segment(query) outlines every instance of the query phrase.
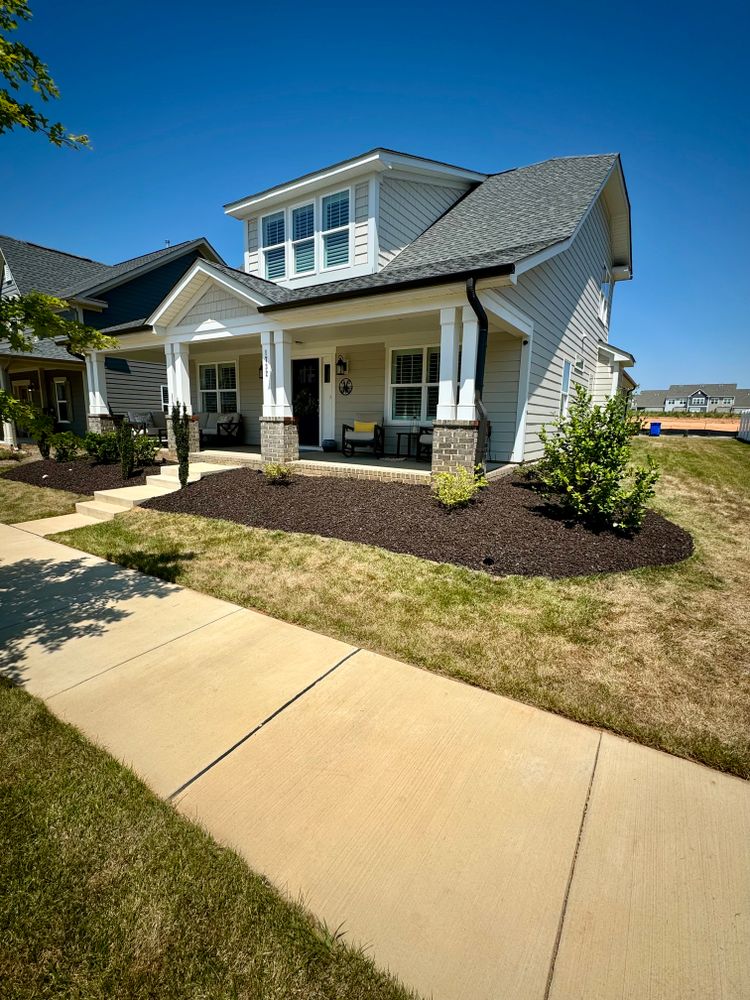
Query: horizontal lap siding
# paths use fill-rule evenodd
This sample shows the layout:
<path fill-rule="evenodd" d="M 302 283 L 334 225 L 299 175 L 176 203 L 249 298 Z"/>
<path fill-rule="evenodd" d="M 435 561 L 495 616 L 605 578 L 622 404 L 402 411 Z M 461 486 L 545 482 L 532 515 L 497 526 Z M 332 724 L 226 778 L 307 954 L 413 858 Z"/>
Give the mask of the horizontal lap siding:
<path fill-rule="evenodd" d="M 246 272 L 253 274 L 260 274 L 259 261 L 258 224 L 258 219 L 252 219 L 247 221 L 247 241 L 246 264 Z"/>
<path fill-rule="evenodd" d="M 369 221 L 368 213 L 369 197 L 369 184 L 365 182 L 357 185 L 354 190 L 355 205 L 354 210 L 354 265 L 366 265 L 368 261 L 369 247 L 368 243 Z"/>
<path fill-rule="evenodd" d="M 515 438 L 521 339 L 505 333 L 491 332 L 489 336 L 485 370 L 485 379 L 482 397 L 491 425 L 491 432 L 488 457 L 490 461 L 505 462 L 510 460 Z"/>
<path fill-rule="evenodd" d="M 234 296 L 220 288 L 214 287 L 207 291 L 181 320 L 180 324 L 200 323 L 209 320 L 220 322 L 247 316 L 250 309 L 247 303 L 242 302 Z"/>
<path fill-rule="evenodd" d="M 162 410 L 161 394 L 161 386 L 167 383 L 166 364 L 130 360 L 125 358 L 107 359 L 105 361 L 106 384 L 108 404 L 116 415 L 130 410 L 139 411 Z"/>
<path fill-rule="evenodd" d="M 260 426 L 259 422 L 262 411 L 262 382 L 258 373 L 261 363 L 261 353 L 255 355 L 242 355 L 239 359 L 239 371 L 238 376 L 240 399 L 240 409 L 243 419 L 242 435 L 244 443 L 252 445 L 260 445 Z"/>
<path fill-rule="evenodd" d="M 503 289 L 503 296 L 530 317 L 534 324 L 533 348 L 530 371 L 526 434 L 525 460 L 541 457 L 542 449 L 538 434 L 542 425 L 551 423 L 558 414 L 562 379 L 563 362 L 583 355 L 584 374 L 571 373 L 572 384 L 579 382 L 587 388 L 591 387 L 598 359 L 597 339 L 606 338 L 606 330 L 598 318 L 599 296 L 602 266 L 611 264 L 611 251 L 607 218 L 600 200 L 594 207 L 570 248 L 557 256 L 520 276 L 515 287 Z"/>
<path fill-rule="evenodd" d="M 381 182 L 380 189 L 378 234 L 379 240 L 378 267 L 384 266 L 450 208 L 464 193 L 462 189 L 385 177 Z"/>
<path fill-rule="evenodd" d="M 335 350 L 349 361 L 349 374 L 353 387 L 352 393 L 348 396 L 341 395 L 338 391 L 338 384 L 340 377 L 333 375 L 335 379 L 334 394 L 335 404 L 335 435 L 337 442 L 341 443 L 342 423 L 353 425 L 355 419 L 374 417 L 382 421 L 384 415 L 385 363 L 385 346 L 382 342 L 352 346 L 340 345 Z"/>
<path fill-rule="evenodd" d="M 608 364 L 597 362 L 596 369 L 594 376 L 592 392 L 593 402 L 598 405 L 605 403 L 612 396 L 613 372 L 613 368 Z"/>

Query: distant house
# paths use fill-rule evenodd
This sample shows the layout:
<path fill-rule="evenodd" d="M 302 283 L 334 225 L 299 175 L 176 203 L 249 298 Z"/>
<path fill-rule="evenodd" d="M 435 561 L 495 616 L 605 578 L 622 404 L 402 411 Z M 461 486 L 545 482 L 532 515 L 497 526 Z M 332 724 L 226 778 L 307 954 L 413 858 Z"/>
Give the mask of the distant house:
<path fill-rule="evenodd" d="M 704 413 L 709 412 L 730 413 L 750 411 L 750 389 L 739 389 L 736 383 L 715 384 L 705 383 L 703 384 L 673 384 L 668 389 L 642 390 L 632 396 L 631 405 L 635 410 L 647 412 L 681 412 Z"/>
<path fill-rule="evenodd" d="M 144 319 L 197 260 L 224 263 L 205 238 L 200 238 L 111 265 L 7 236 L 0 236 L 0 265 L 3 297 L 38 291 L 68 300 L 76 317 L 87 325 L 117 336 L 142 326 Z M 80 435 L 86 432 L 92 394 L 99 385 L 112 413 L 161 409 L 167 402 L 165 360 L 152 357 L 142 358 L 135 351 L 109 358 L 87 359 L 70 353 L 64 343 L 40 338 L 30 353 L 13 352 L 8 342 L 0 340 L 0 386 L 19 398 L 35 403 L 55 417 L 56 430 L 70 430 Z M 16 430 L 11 424 L 0 425 L 0 440 L 15 441 Z"/>

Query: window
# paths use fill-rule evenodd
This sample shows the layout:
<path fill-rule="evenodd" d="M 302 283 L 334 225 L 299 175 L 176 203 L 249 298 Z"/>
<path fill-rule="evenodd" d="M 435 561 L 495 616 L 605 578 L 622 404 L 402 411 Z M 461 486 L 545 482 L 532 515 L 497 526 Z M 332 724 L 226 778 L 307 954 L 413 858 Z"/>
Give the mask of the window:
<path fill-rule="evenodd" d="M 57 421 L 60 423 L 71 423 L 72 409 L 70 399 L 70 389 L 68 379 L 64 378 L 56 378 L 54 381 L 54 398 L 57 415 Z"/>
<path fill-rule="evenodd" d="M 314 203 L 292 209 L 292 240 L 294 273 L 298 274 L 315 271 L 315 220 Z"/>
<path fill-rule="evenodd" d="M 567 413 L 570 393 L 571 372 L 572 366 L 570 360 L 565 360 L 563 366 L 560 403 L 559 412 L 562 417 Z"/>
<path fill-rule="evenodd" d="M 162 409 L 164 413 L 169 413 L 170 407 L 168 385 L 161 385 L 160 387 L 161 403 Z"/>
<path fill-rule="evenodd" d="M 418 421 L 436 419 L 439 384 L 440 352 L 438 347 L 392 350 L 390 387 L 391 401 L 390 412 L 392 421 Z"/>
<path fill-rule="evenodd" d="M 605 326 L 608 326 L 610 317 L 614 284 L 611 272 L 606 266 L 602 271 L 602 278 L 600 288 L 599 313 L 599 318 Z"/>
<path fill-rule="evenodd" d="M 285 214 L 283 210 L 266 216 L 262 220 L 262 242 L 265 267 L 265 275 L 267 279 L 272 280 L 285 277 L 286 271 Z"/>
<path fill-rule="evenodd" d="M 349 216 L 349 190 L 326 196 L 322 199 L 322 220 L 321 224 L 323 251 L 323 267 L 327 269 L 342 266 L 349 263 L 349 247 L 350 239 Z"/>
<path fill-rule="evenodd" d="M 199 384 L 200 408 L 201 412 L 218 413 L 233 413 L 239 411 L 237 388 L 237 373 L 235 361 L 212 364 L 199 364 Z"/>

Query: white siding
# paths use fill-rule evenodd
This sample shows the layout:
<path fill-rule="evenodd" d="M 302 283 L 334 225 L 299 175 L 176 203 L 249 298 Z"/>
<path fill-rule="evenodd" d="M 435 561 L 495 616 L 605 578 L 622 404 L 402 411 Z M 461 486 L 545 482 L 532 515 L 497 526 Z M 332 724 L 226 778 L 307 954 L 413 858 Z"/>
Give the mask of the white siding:
<path fill-rule="evenodd" d="M 379 239 L 378 263 L 381 268 L 422 233 L 459 199 L 469 185 L 463 188 L 443 186 L 421 182 L 385 177 L 380 183 L 378 235 Z"/>
<path fill-rule="evenodd" d="M 203 364 L 210 364 L 216 361 L 233 362 L 238 365 L 239 411 L 243 418 L 243 425 L 240 434 L 240 439 L 243 444 L 260 445 L 260 426 L 259 421 L 262 410 L 262 382 L 258 373 L 261 362 L 260 350 L 257 354 L 244 354 L 235 359 L 224 355 L 214 357 L 207 355 L 191 359 L 190 369 L 191 381 L 191 403 L 194 414 L 200 411 L 200 397 L 198 389 L 198 365 Z"/>
<path fill-rule="evenodd" d="M 540 458 L 542 450 L 538 435 L 541 426 L 552 422 L 558 414 L 564 360 L 573 361 L 583 354 L 584 374 L 572 373 L 572 383 L 580 382 L 588 388 L 592 383 L 598 358 L 598 339 L 606 339 L 606 330 L 597 317 L 602 267 L 612 261 L 607 219 L 600 201 L 592 210 L 578 235 L 568 250 L 520 276 L 516 287 L 503 289 L 503 296 L 534 320 L 534 335 L 530 374 L 525 447 L 525 460 Z"/>
<path fill-rule="evenodd" d="M 603 405 L 612 396 L 613 376 L 617 364 L 613 365 L 599 361 L 597 361 L 591 389 L 593 398 L 593 402 L 597 405 Z"/>
<path fill-rule="evenodd" d="M 180 325 L 203 322 L 207 320 L 223 321 L 248 315 L 249 309 L 247 303 L 243 303 L 233 295 L 218 287 L 214 286 L 203 295 L 180 321 Z"/>
<path fill-rule="evenodd" d="M 521 342 L 520 338 L 499 332 L 490 332 L 486 357 L 484 387 L 482 397 L 491 425 L 488 459 L 494 462 L 508 462 L 511 457 L 515 436 Z"/>
<path fill-rule="evenodd" d="M 369 195 L 369 184 L 366 182 L 355 185 L 354 194 L 354 266 L 367 265 L 369 248 L 368 243 L 369 221 L 368 213 Z"/>
<path fill-rule="evenodd" d="M 340 446 L 341 439 L 341 429 L 343 423 L 353 424 L 354 420 L 373 416 L 381 420 L 384 414 L 385 368 L 385 345 L 381 343 L 354 345 L 341 345 L 336 348 L 336 354 L 342 354 L 349 362 L 353 392 L 348 396 L 342 396 L 338 391 L 338 377 L 333 373 L 334 380 L 335 420 L 334 435 Z M 387 439 L 386 450 L 390 450 L 390 445 Z"/>
<path fill-rule="evenodd" d="M 260 273 L 259 259 L 258 224 L 258 219 L 251 219 L 246 222 L 247 228 L 247 239 L 246 262 L 245 269 L 247 273 L 256 274 Z"/>

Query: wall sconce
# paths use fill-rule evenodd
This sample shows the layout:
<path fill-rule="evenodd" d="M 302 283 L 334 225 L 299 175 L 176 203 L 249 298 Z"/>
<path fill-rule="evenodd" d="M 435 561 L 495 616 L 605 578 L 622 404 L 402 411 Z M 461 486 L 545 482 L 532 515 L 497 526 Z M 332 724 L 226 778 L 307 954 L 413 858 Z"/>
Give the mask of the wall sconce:
<path fill-rule="evenodd" d="M 336 369 L 337 375 L 345 375 L 348 371 L 348 361 L 342 357 L 344 356 L 339 355 L 336 361 Z"/>
<path fill-rule="evenodd" d="M 259 366 L 258 373 L 259 380 L 261 380 L 262 382 L 263 376 L 263 363 L 261 362 Z"/>

